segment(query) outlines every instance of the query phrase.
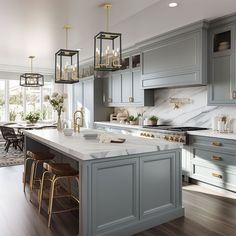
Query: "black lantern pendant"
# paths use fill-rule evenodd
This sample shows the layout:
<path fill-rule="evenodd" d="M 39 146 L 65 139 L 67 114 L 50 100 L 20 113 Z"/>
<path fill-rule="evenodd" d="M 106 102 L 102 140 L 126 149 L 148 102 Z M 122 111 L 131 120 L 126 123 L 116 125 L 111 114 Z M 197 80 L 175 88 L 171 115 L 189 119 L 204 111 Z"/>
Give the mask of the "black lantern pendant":
<path fill-rule="evenodd" d="M 71 50 L 67 49 L 68 47 L 68 30 L 71 28 L 67 25 L 65 25 L 64 28 L 66 32 L 66 49 L 60 49 L 55 55 L 55 83 L 72 84 L 74 83 L 79 82 L 79 50 Z"/>
<path fill-rule="evenodd" d="M 107 32 L 101 32 L 97 34 L 94 38 L 94 69 L 98 71 L 115 71 L 120 69 L 121 65 L 122 56 L 121 43 L 121 33 L 113 33 L 109 32 L 108 27 L 109 29 L 109 11 L 113 5 L 109 4 L 105 4 L 104 7 L 106 9 L 107 13 Z"/>
<path fill-rule="evenodd" d="M 25 73 L 20 76 L 20 86 L 27 87 L 39 87 L 44 85 L 44 76 L 38 73 L 33 73 L 33 59 L 35 58 L 34 56 L 30 56 L 31 64 L 31 73 Z"/>

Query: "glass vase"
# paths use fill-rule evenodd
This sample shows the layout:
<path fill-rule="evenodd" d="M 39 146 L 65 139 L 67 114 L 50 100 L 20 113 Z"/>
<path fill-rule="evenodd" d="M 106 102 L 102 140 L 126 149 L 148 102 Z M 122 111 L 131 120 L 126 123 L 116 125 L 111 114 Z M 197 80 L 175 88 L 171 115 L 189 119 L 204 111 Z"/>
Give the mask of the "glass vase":
<path fill-rule="evenodd" d="M 57 129 L 58 131 L 62 131 L 62 124 L 61 117 L 62 116 L 58 115 L 57 124 Z"/>

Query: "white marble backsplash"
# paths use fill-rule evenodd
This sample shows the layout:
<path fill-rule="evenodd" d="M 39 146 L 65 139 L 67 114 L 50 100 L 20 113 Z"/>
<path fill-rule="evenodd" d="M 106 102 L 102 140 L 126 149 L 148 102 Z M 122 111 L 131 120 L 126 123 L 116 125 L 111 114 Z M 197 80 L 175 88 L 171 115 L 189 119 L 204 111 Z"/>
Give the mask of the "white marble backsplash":
<path fill-rule="evenodd" d="M 138 108 L 130 107 L 125 108 L 129 111 L 129 115 L 133 115 L 135 116 L 139 113 L 143 113 L 143 117 L 149 117 L 153 114 L 159 118 L 158 124 L 165 124 L 165 123 L 173 125 L 197 126 L 211 128 L 211 118 L 221 114 L 230 116 L 236 120 L 236 106 L 207 106 L 207 86 L 202 86 L 200 87 L 177 88 L 169 89 L 156 89 L 154 94 L 155 96 L 155 106 L 151 107 L 136 107 Z M 170 98 L 189 98 L 192 103 L 181 105 L 179 109 L 174 109 L 174 104 L 170 104 Z M 234 122 L 234 129 L 236 132 L 236 122 Z"/>

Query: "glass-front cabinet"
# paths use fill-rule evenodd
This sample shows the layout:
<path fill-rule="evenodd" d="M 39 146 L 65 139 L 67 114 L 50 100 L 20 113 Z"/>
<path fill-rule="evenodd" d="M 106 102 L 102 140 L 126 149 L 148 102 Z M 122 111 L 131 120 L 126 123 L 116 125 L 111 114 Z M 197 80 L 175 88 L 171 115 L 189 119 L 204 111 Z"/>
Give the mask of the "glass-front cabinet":
<path fill-rule="evenodd" d="M 219 105 L 236 104 L 236 89 L 235 66 L 236 68 L 235 59 L 235 32 L 236 24 L 232 23 L 229 25 L 221 26 L 217 27 L 213 27 L 210 31 L 209 38 L 210 42 L 209 53 L 209 76 L 208 103 L 210 105 Z"/>
<path fill-rule="evenodd" d="M 104 91 L 104 101 L 107 106 L 153 106 L 154 102 L 153 95 L 153 90 L 146 90 L 142 89 L 141 82 L 141 66 L 140 53 L 135 53 L 128 55 L 124 55 L 122 61 L 122 66 L 120 70 L 115 72 L 111 72 L 105 84 Z"/>

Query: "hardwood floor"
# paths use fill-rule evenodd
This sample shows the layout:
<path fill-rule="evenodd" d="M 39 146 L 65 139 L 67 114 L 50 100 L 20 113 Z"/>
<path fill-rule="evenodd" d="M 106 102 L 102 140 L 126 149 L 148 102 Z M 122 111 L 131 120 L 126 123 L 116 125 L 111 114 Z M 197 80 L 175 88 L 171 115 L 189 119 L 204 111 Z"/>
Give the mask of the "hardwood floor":
<path fill-rule="evenodd" d="M 137 236 L 223 236 L 236 236 L 236 193 L 223 193 L 203 187 L 195 185 L 188 185 L 183 187 L 183 198 L 185 209 L 185 217 L 180 218 L 171 222 L 158 226 L 144 232 L 134 235 Z M 45 210 L 39 215 L 36 204 L 29 203 L 28 194 L 25 196 L 22 190 L 22 166 L 6 167 L 0 168 L 0 236 L 75 236 L 78 232 L 77 222 L 78 222 L 77 214 L 69 213 L 58 214 L 53 216 L 52 226 L 51 230 L 47 228 L 47 218 Z"/>

